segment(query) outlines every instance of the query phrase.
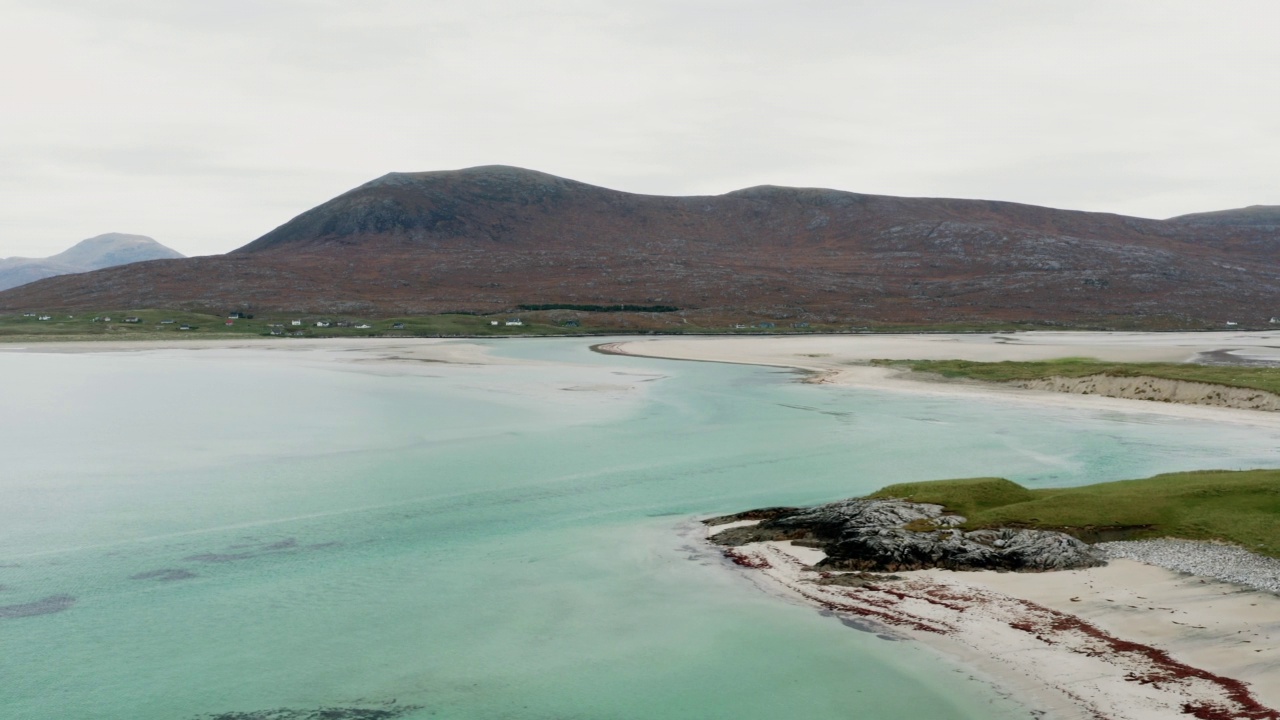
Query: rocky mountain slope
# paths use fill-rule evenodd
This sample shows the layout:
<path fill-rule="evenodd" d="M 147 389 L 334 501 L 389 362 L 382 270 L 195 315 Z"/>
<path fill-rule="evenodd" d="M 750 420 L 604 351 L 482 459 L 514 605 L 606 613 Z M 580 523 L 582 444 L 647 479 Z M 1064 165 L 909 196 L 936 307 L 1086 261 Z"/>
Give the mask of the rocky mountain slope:
<path fill-rule="evenodd" d="M 710 317 L 828 322 L 956 322 L 1020 320 L 1075 324 L 1118 318 L 1150 326 L 1263 325 L 1280 310 L 1280 231 L 1268 226 L 1152 220 L 988 201 L 889 197 L 819 189 L 761 186 L 716 196 L 672 197 L 629 194 L 517 168 L 493 166 L 456 171 L 388 174 L 318 206 L 228 255 L 147 263 L 46 280 L 0 294 L 0 312 L 34 308 L 69 309 L 165 307 L 391 314 L 510 311 L 521 305 L 667 305 Z"/>
<path fill-rule="evenodd" d="M 115 233 L 108 233 L 84 240 L 63 252 L 44 258 L 15 258 L 0 259 L 0 290 L 20 286 L 43 278 L 73 273 L 78 273 L 154 259 L 184 258 L 182 254 L 169 248 L 146 236 Z"/>

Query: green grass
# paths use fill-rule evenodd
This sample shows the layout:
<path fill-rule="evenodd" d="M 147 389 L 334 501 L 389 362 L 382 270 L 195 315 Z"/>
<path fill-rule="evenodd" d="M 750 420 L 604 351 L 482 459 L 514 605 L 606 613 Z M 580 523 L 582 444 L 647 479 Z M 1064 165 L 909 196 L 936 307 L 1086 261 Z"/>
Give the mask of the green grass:
<path fill-rule="evenodd" d="M 1101 529 L 1122 528 L 1127 538 L 1168 537 L 1231 542 L 1262 554 L 1280 558 L 1280 470 L 1252 470 L 1248 471 L 1202 471 L 1166 474 L 1144 479 L 1113 482 L 1069 488 L 1029 489 L 1000 478 L 962 479 L 892 485 L 875 492 L 872 497 L 892 497 L 939 504 L 968 518 L 967 529 L 1004 526 L 1064 529 L 1088 539 Z"/>
<path fill-rule="evenodd" d="M 299 332 L 305 337 L 438 336 L 490 337 L 532 335 L 578 334 L 591 329 L 582 327 L 566 327 L 556 321 L 525 318 L 522 326 L 505 326 L 506 315 L 485 316 L 461 314 L 446 314 L 399 318 L 370 318 L 346 314 L 277 314 L 257 315 L 252 319 L 234 319 L 229 326 L 225 315 L 159 310 L 110 310 L 90 313 L 54 314 L 50 320 L 38 320 L 39 316 L 10 315 L 0 316 L 0 341 L 80 340 L 181 339 L 211 337 L 215 338 L 269 336 L 275 324 L 290 337 Z M 315 323 L 321 320 L 348 322 L 349 327 L 317 327 Z M 138 317 L 141 323 L 123 323 L 125 317 Z M 293 326 L 293 320 L 301 320 L 303 325 Z M 370 328 L 356 328 L 361 324 L 368 324 Z M 399 322 L 404 328 L 394 327 Z M 187 324 L 191 329 L 181 330 Z"/>
<path fill-rule="evenodd" d="M 873 364 L 907 368 L 914 371 L 932 373 L 951 378 L 964 378 L 996 382 L 1032 380 L 1057 376 L 1071 378 L 1101 375 L 1116 377 L 1130 377 L 1147 376 L 1261 390 L 1280 394 L 1280 368 L 1270 367 L 1216 366 L 1179 363 L 1127 363 L 1105 362 L 1087 358 L 1064 358 L 1055 360 L 1028 362 L 976 362 L 960 360 L 874 360 Z"/>

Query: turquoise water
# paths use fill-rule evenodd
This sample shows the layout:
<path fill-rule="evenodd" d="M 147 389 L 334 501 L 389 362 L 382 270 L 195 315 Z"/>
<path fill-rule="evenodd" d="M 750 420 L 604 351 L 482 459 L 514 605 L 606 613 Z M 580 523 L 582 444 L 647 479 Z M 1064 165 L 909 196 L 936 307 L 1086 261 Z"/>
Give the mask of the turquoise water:
<path fill-rule="evenodd" d="M 1194 468 L 1280 466 L 1280 438 L 1270 431 L 1145 415 L 1054 410 L 797 384 L 792 375 L 772 369 L 599 356 L 575 339 L 494 342 L 494 353 L 538 363 L 514 366 L 323 363 L 303 353 L 210 350 L 80 355 L 0 353 L 0 718 L 174 719 L 283 708 L 420 706 L 408 718 L 1005 718 L 1027 714 L 928 649 L 881 639 L 768 595 L 690 542 L 691 517 L 758 506 L 828 501 L 905 480 L 995 474 L 1033 485 L 1077 484 Z"/>

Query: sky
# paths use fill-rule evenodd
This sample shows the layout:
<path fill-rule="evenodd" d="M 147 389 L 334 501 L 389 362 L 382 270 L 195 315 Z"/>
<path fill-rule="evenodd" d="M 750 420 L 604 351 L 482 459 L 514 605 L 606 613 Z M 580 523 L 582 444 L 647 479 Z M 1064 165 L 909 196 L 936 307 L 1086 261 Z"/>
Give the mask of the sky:
<path fill-rule="evenodd" d="M 1280 202 L 1280 41 L 1280 4 L 1272 0 L 607 0 L 0 0 L 0 256 L 47 256 L 106 231 L 145 234 L 188 255 L 222 253 L 241 246 L 317 204 L 387 172 L 439 170 L 490 164 L 515 165 L 625 191 L 669 195 L 716 194 L 760 184 L 820 187 L 888 195 L 979 198 L 1152 217 Z"/>

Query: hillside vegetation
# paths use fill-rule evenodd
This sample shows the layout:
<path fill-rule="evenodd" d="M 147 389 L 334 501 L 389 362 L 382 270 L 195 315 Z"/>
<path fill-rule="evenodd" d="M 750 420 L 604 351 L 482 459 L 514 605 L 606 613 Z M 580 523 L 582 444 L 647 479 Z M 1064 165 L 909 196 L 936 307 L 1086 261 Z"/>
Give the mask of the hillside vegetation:
<path fill-rule="evenodd" d="M 1280 470 L 1251 470 L 1247 471 L 1198 471 L 1157 475 L 1151 478 L 1111 482 L 1068 488 L 1030 489 L 1003 478 L 980 478 L 907 483 L 888 486 L 870 496 L 878 498 L 897 498 L 943 505 L 947 510 L 967 517 L 966 529 L 997 527 L 1025 527 L 1063 530 L 1086 540 L 1170 537 L 1198 540 L 1217 540 L 1237 544 L 1258 553 L 1280 558 Z"/>

